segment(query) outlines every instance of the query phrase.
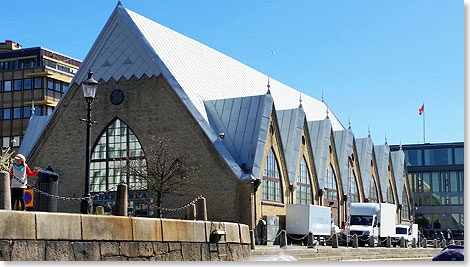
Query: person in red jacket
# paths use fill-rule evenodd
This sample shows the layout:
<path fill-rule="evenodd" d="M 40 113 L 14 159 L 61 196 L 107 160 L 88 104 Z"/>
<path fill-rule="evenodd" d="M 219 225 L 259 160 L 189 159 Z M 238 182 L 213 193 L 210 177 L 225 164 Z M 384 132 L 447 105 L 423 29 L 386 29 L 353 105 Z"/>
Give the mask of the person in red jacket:
<path fill-rule="evenodd" d="M 31 171 L 29 167 L 25 162 L 25 157 L 21 154 L 17 154 L 14 159 L 14 163 L 10 171 L 11 198 L 12 209 L 15 210 L 19 207 L 19 203 L 21 203 L 21 207 L 24 212 L 26 209 L 24 198 L 25 189 L 27 188 L 27 177 L 31 177 L 35 176 L 39 172 L 40 168 L 36 167 L 34 171 Z M 17 205 L 17 207 L 14 206 Z"/>

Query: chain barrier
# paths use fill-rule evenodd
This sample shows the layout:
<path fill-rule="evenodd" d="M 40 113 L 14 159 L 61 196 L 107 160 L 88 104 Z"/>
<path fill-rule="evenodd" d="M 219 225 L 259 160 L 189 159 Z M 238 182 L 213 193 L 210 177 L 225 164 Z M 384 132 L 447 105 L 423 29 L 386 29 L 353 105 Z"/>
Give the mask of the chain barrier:
<path fill-rule="evenodd" d="M 292 236 L 286 232 L 287 237 L 288 237 L 296 241 L 301 241 L 307 237 L 308 237 L 309 234 L 307 234 L 300 238 L 296 238 Z"/>
<path fill-rule="evenodd" d="M 14 175 L 13 174 L 13 179 L 14 179 L 20 183 L 28 188 L 32 189 L 36 192 L 46 197 L 48 197 L 60 200 L 73 201 L 82 201 L 84 200 L 89 201 L 89 198 L 92 199 L 103 195 L 115 189 L 117 185 L 114 186 L 105 191 L 91 195 L 90 197 L 66 197 L 58 195 L 51 194 L 43 191 L 34 186 L 30 185 L 29 185 L 24 181 L 23 181 Z"/>
<path fill-rule="evenodd" d="M 201 195 L 197 196 L 195 199 L 188 203 L 178 208 L 164 208 L 156 205 L 152 203 L 149 203 L 149 201 L 141 198 L 138 193 L 134 192 L 140 189 L 135 188 L 131 188 L 129 184 L 129 191 L 130 191 L 141 201 L 146 201 L 150 207 L 155 208 L 153 209 L 158 209 L 164 212 L 173 212 L 180 211 L 186 209 L 197 202 L 197 200 L 205 198 Z"/>

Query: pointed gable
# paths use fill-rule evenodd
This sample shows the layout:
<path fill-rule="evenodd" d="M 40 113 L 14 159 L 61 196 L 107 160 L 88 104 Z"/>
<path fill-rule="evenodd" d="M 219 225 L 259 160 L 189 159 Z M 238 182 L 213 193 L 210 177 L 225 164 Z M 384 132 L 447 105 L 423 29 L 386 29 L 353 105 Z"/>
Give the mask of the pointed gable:
<path fill-rule="evenodd" d="M 388 145 L 384 144 L 385 145 L 380 145 L 374 146 L 375 153 L 376 157 L 377 167 L 382 195 L 385 196 L 387 191 L 387 185 L 389 184 L 388 177 L 388 170 L 390 155 L 390 149 Z M 393 190 L 393 188 L 390 189 Z"/>
<path fill-rule="evenodd" d="M 371 137 L 362 138 L 356 139 L 356 144 L 357 150 L 362 181 L 364 192 L 364 196 L 367 198 L 370 194 L 369 190 L 370 190 L 369 186 L 371 175 L 371 165 L 373 150 L 373 143 Z"/>
<path fill-rule="evenodd" d="M 330 140 L 331 128 L 331 123 L 329 119 L 323 119 L 325 120 L 313 121 L 308 121 L 307 124 L 312 145 L 312 150 L 314 154 L 314 159 L 315 165 L 317 172 L 317 176 L 319 187 L 323 189 L 326 167 L 326 165 L 328 158 Z"/>
<path fill-rule="evenodd" d="M 281 140 L 286 160 L 288 176 L 290 184 L 295 184 L 295 177 L 297 166 L 297 162 L 299 154 L 304 123 L 305 118 L 305 114 L 302 107 L 298 107 L 300 108 L 285 110 L 281 110 L 276 112 L 280 132 Z"/>
<path fill-rule="evenodd" d="M 347 129 L 340 131 L 334 131 L 334 138 L 336 150 L 338 158 L 339 169 L 342 183 L 344 189 L 348 188 L 349 184 L 348 182 L 349 176 L 349 157 L 353 151 L 353 143 L 354 137 L 351 129 Z"/>
<path fill-rule="evenodd" d="M 86 79 L 87 72 L 90 70 L 94 72 L 94 78 L 98 80 L 102 79 L 106 82 L 112 78 L 117 81 L 122 77 L 129 79 L 133 76 L 139 79 L 145 74 L 149 77 L 154 75 L 158 76 L 161 72 L 150 56 L 145 46 L 144 46 L 137 30 L 129 21 L 127 12 L 119 3 L 102 30 L 72 81 L 78 83 Z"/>
<path fill-rule="evenodd" d="M 224 138 L 220 140 L 238 164 L 245 173 L 256 174 L 260 173 L 260 168 L 270 119 L 273 105 L 273 101 L 270 93 L 265 95 L 237 98 L 205 101 L 205 105 L 210 125 L 216 133 L 224 133 Z"/>
<path fill-rule="evenodd" d="M 400 151 L 395 151 L 391 152 L 391 157 L 394 175 L 396 185 L 397 193 L 397 197 L 400 205 L 401 203 L 402 205 L 402 196 L 404 190 L 404 173 L 405 155 L 403 151 L 399 150 Z"/>

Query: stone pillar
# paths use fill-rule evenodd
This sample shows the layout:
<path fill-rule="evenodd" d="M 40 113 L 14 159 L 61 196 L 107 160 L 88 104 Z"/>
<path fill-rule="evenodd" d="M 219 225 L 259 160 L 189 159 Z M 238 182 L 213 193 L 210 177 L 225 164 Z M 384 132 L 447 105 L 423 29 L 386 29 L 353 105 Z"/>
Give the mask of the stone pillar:
<path fill-rule="evenodd" d="M 281 230 L 280 237 L 280 246 L 281 248 L 285 246 L 287 246 L 287 234 L 285 230 Z"/>
<path fill-rule="evenodd" d="M 387 236 L 386 241 L 386 247 L 389 248 L 391 247 L 391 237 L 389 236 Z"/>
<path fill-rule="evenodd" d="M 445 239 L 443 239 L 441 243 L 441 248 L 445 248 L 447 245 L 447 243 Z"/>
<path fill-rule="evenodd" d="M 422 242 L 422 246 L 423 248 L 427 248 L 427 239 L 425 238 L 423 238 Z"/>
<path fill-rule="evenodd" d="M 404 248 L 406 245 L 405 238 L 402 236 L 400 239 L 400 247 Z"/>
<path fill-rule="evenodd" d="M 307 247 L 309 248 L 313 248 L 314 246 L 314 236 L 312 232 L 309 232 L 308 234 Z"/>
<path fill-rule="evenodd" d="M 206 221 L 207 219 L 207 215 L 206 200 L 203 196 L 202 198 L 199 198 L 196 202 L 196 219 L 198 220 L 202 220 Z"/>
<path fill-rule="evenodd" d="M 354 248 L 358 248 L 358 238 L 356 234 L 354 234 L 352 238 L 352 247 Z"/>
<path fill-rule="evenodd" d="M 375 238 L 370 236 L 369 239 L 369 247 L 375 247 Z"/>
<path fill-rule="evenodd" d="M 253 230 L 250 230 L 250 241 L 251 249 L 255 249 L 255 234 Z"/>
<path fill-rule="evenodd" d="M 113 215 L 122 216 L 128 216 L 128 196 L 127 185 L 123 183 L 122 183 L 117 186 L 116 199 Z"/>
<path fill-rule="evenodd" d="M 412 248 L 416 248 L 417 246 L 416 238 L 413 238 L 412 241 Z"/>
<path fill-rule="evenodd" d="M 104 207 L 102 206 L 96 206 L 95 210 L 97 214 L 102 215 L 104 215 Z"/>
<path fill-rule="evenodd" d="M 187 211 L 187 219 L 190 220 L 195 220 L 196 218 L 196 208 L 195 204 L 191 204 L 193 205 L 188 206 Z"/>
<path fill-rule="evenodd" d="M 335 234 L 333 234 L 332 239 L 332 248 L 338 248 L 338 236 L 335 232 Z"/>
<path fill-rule="evenodd" d="M 11 210 L 11 201 L 10 184 L 9 173 L 4 171 L 0 171 L 0 209 L 5 210 Z"/>
<path fill-rule="evenodd" d="M 434 248 L 438 248 L 438 241 L 439 240 L 435 239 L 433 241 L 433 246 Z"/>

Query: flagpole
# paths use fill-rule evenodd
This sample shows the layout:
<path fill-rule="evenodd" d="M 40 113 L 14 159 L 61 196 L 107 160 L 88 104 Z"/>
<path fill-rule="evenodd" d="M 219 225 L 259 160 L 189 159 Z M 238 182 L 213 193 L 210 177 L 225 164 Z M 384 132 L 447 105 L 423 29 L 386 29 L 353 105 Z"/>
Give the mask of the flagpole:
<path fill-rule="evenodd" d="M 424 105 L 424 101 L 423 103 L 423 144 L 427 143 L 425 141 L 425 116 Z"/>

